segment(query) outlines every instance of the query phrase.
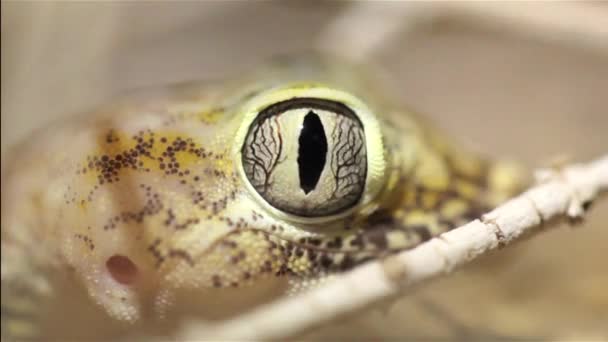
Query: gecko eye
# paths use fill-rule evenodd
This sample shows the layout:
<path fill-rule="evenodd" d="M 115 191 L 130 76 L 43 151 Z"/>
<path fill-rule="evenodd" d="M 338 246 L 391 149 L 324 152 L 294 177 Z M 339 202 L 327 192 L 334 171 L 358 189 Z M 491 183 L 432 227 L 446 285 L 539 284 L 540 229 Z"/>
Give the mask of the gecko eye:
<path fill-rule="evenodd" d="M 262 110 L 251 125 L 241 151 L 243 167 L 248 180 L 257 192 L 270 204 L 276 208 L 288 213 L 305 217 L 325 216 L 335 214 L 356 204 L 361 198 L 365 184 L 367 169 L 367 155 L 363 125 L 352 110 L 342 103 L 317 98 L 297 98 L 276 103 Z"/>
<path fill-rule="evenodd" d="M 236 136 L 241 174 L 246 181 L 250 190 L 267 208 L 285 218 L 305 222 L 316 222 L 345 215 L 360 205 L 370 201 L 379 191 L 384 175 L 384 152 L 377 122 L 365 105 L 349 94 L 323 87 L 296 86 L 268 92 L 254 98 L 244 110 L 246 114 L 245 120 Z"/>

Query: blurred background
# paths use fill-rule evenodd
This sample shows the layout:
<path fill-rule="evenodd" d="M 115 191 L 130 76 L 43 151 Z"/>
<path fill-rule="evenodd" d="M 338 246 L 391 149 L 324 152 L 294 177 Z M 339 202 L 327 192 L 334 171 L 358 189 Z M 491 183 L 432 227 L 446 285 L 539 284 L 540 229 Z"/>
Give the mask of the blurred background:
<path fill-rule="evenodd" d="M 167 3 L 163 2 L 6 2 L 2 3 L 1 145 L 3 165 L 8 150 L 34 130 L 48 123 L 88 109 L 132 88 L 191 80 L 208 80 L 236 76 L 277 54 L 298 54 L 320 46 L 330 52 L 370 63 L 390 74 L 389 89 L 406 105 L 424 113 L 446 131 L 491 156 L 510 157 L 533 167 L 548 166 L 553 160 L 567 157 L 566 161 L 587 161 L 608 152 L 608 5 L 598 2 L 561 3 L 492 2 L 489 6 L 470 3 L 444 3 L 422 4 L 380 2 L 374 5 L 343 2 L 299 2 L 223 1 Z M 371 310 L 313 331 L 302 337 L 311 340 L 402 338 L 483 340 L 552 338 L 599 340 L 608 338 L 608 273 L 606 253 L 608 206 L 605 200 L 592 209 L 585 224 L 577 228 L 554 230 L 494 255 L 449 277 L 433 283 L 384 310 Z"/>

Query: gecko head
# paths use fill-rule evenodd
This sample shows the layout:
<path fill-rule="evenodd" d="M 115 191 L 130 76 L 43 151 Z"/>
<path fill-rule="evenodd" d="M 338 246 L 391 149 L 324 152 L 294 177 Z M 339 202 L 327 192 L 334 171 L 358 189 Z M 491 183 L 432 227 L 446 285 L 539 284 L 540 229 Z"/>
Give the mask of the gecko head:
<path fill-rule="evenodd" d="M 240 175 L 252 196 L 269 212 L 282 219 L 302 223 L 315 223 L 326 222 L 342 218 L 367 205 L 378 195 L 385 182 L 385 153 L 380 126 L 372 110 L 354 95 L 325 85 L 296 83 L 271 89 L 254 96 L 241 107 L 243 120 L 235 139 L 234 151 Z"/>

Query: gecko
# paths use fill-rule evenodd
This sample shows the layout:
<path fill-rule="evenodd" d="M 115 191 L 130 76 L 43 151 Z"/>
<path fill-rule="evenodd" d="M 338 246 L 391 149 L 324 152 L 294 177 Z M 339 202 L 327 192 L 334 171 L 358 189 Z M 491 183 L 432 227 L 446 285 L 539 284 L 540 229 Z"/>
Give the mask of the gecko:
<path fill-rule="evenodd" d="M 344 272 L 367 261 L 412 248 L 477 217 L 522 189 L 525 177 L 510 163 L 486 158 L 461 147 L 420 116 L 384 94 L 371 75 L 361 71 L 361 67 L 326 58 L 299 58 L 274 61 L 238 78 L 213 83 L 193 82 L 140 91 L 32 134 L 7 160 L 2 187 L 2 331 L 16 330 L 24 295 L 32 299 L 53 289 L 52 276 L 68 274 L 71 282 L 85 290 L 88 300 L 113 320 L 133 323 L 145 319 L 147 307 L 162 317 L 176 292 L 206 289 L 240 288 L 270 277 L 283 277 L 298 281 Z"/>

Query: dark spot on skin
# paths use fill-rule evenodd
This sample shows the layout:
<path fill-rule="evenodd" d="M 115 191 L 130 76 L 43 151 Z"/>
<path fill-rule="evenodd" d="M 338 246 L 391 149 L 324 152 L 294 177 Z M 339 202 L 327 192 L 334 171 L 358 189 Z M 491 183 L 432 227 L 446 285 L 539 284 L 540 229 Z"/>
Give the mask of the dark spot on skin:
<path fill-rule="evenodd" d="M 346 255 L 340 264 L 340 269 L 344 271 L 348 270 L 355 266 L 355 262 L 354 261 L 350 255 Z"/>
<path fill-rule="evenodd" d="M 220 276 L 218 275 L 213 275 L 211 280 L 214 287 L 218 288 L 222 286 L 222 282 Z"/>
<path fill-rule="evenodd" d="M 311 261 L 315 261 L 317 256 L 317 252 L 313 250 L 310 250 L 308 254 L 309 260 Z"/>
<path fill-rule="evenodd" d="M 240 261 L 245 259 L 246 255 L 242 250 L 240 253 L 230 258 L 230 262 L 233 264 L 238 264 Z"/>
<path fill-rule="evenodd" d="M 115 136 L 115 132 L 112 130 L 111 130 L 106 134 L 105 141 L 106 139 L 106 143 L 110 144 L 116 142 L 120 140 Z"/>
<path fill-rule="evenodd" d="M 161 241 L 160 239 L 156 239 L 153 243 L 149 245 L 147 249 L 152 255 L 156 260 L 156 268 L 160 267 L 164 261 L 165 259 L 164 257 L 158 249 L 159 244 L 160 245 Z"/>
<path fill-rule="evenodd" d="M 379 249 L 381 250 L 386 249 L 387 245 L 386 235 L 388 231 L 387 229 L 372 229 L 374 230 L 367 231 L 365 234 L 366 240 L 367 240 Z"/>
<path fill-rule="evenodd" d="M 446 231 L 449 230 L 456 228 L 456 225 L 454 221 L 450 220 L 447 220 L 441 219 L 437 222 L 441 225 L 444 226 Z"/>
<path fill-rule="evenodd" d="M 309 243 L 314 246 L 320 246 L 320 245 L 322 241 L 320 239 L 316 238 L 310 238 L 309 240 L 308 238 L 308 243 Z"/>
<path fill-rule="evenodd" d="M 223 240 L 221 243 L 222 245 L 232 249 L 237 248 L 238 244 L 236 242 L 229 240 Z"/>
<path fill-rule="evenodd" d="M 466 212 L 462 214 L 462 218 L 467 222 L 477 219 L 485 212 L 488 211 L 488 208 L 485 208 L 473 205 Z"/>
<path fill-rule="evenodd" d="M 334 244 L 335 248 L 342 248 L 343 242 L 342 237 L 338 236 L 334 238 Z"/>
<path fill-rule="evenodd" d="M 391 215 L 389 211 L 381 210 L 380 210 L 373 213 L 369 216 L 367 220 L 369 225 L 372 226 L 390 226 L 394 224 L 394 219 L 392 215 Z"/>
<path fill-rule="evenodd" d="M 175 258 L 179 258 L 185 261 L 186 261 L 190 267 L 194 266 L 194 261 L 190 255 L 186 251 L 177 249 L 174 249 L 169 251 L 169 257 Z"/>
<path fill-rule="evenodd" d="M 322 255 L 320 259 L 320 263 L 322 267 L 327 269 L 328 268 L 332 265 L 332 261 L 330 257 L 327 255 Z"/>
<path fill-rule="evenodd" d="M 581 224 L 584 220 L 585 219 L 581 216 L 577 216 L 575 217 L 568 217 L 568 223 L 573 226 L 576 225 Z"/>
<path fill-rule="evenodd" d="M 427 241 L 427 240 L 431 239 L 432 236 L 429 230 L 426 226 L 422 225 L 416 225 L 414 226 L 408 226 L 407 229 L 414 231 L 420 238 L 421 242 Z"/>
<path fill-rule="evenodd" d="M 359 247 L 359 248 L 363 247 L 363 240 L 361 235 L 357 235 L 354 239 L 350 241 L 350 245 L 353 247 Z"/>
<path fill-rule="evenodd" d="M 587 200 L 582 203 L 582 207 L 584 211 L 588 211 L 591 207 L 593 203 L 593 201 L 591 200 Z"/>
<path fill-rule="evenodd" d="M 329 241 L 326 246 L 328 248 L 336 249 L 340 249 L 342 246 L 342 239 L 340 236 L 336 236 L 334 239 Z"/>

